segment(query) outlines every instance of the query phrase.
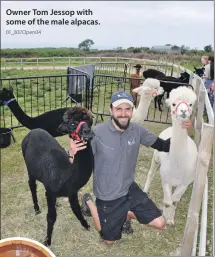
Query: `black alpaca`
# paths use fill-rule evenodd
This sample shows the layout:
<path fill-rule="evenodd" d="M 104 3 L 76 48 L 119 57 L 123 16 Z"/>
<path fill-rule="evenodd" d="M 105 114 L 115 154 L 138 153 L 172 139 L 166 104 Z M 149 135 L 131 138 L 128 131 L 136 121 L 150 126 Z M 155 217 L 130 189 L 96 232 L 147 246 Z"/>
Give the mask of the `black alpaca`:
<path fill-rule="evenodd" d="M 190 76 L 187 72 L 185 72 L 180 74 L 182 75 L 178 78 L 173 77 L 169 76 L 161 77 L 157 77 L 158 80 L 160 80 L 160 86 L 163 87 L 164 91 L 163 94 L 156 96 L 154 100 L 155 106 L 155 108 L 157 108 L 157 104 L 158 102 L 158 107 L 160 111 L 162 111 L 161 107 L 162 103 L 162 98 L 163 98 L 165 93 L 167 94 L 167 98 L 169 98 L 169 95 L 172 89 L 175 89 L 179 87 L 180 86 L 188 86 L 192 88 L 193 89 L 192 85 L 188 85 Z"/>
<path fill-rule="evenodd" d="M 184 85 L 182 84 L 187 84 L 189 83 L 190 75 L 186 72 L 181 73 L 179 78 L 177 78 L 170 76 L 165 76 L 165 74 L 157 70 L 153 69 L 149 69 L 143 72 L 143 74 L 144 78 L 155 78 L 159 80 L 160 80 L 160 85 L 164 90 L 163 94 L 159 95 L 154 98 L 155 109 L 157 108 L 157 104 L 158 102 L 158 107 L 160 111 L 162 111 L 161 107 L 162 103 L 162 99 L 165 93 L 167 93 L 167 98 L 169 98 L 169 94 L 171 91 L 171 90 Z M 176 82 L 177 83 L 172 83 L 172 82 Z"/>
<path fill-rule="evenodd" d="M 66 107 L 67 108 L 61 108 L 54 110 L 46 112 L 36 117 L 30 117 L 25 113 L 24 112 L 19 105 L 14 96 L 12 90 L 4 88 L 0 91 L 0 106 L 7 105 L 10 109 L 11 111 L 20 123 L 25 127 L 31 130 L 33 129 L 40 128 L 46 130 L 51 136 L 56 137 L 62 136 L 64 135 L 57 130 L 59 126 L 62 122 L 64 113 L 70 108 Z"/>
<path fill-rule="evenodd" d="M 90 141 L 93 137 L 93 132 L 90 130 L 93 122 L 91 114 L 87 109 L 80 107 L 74 107 L 66 112 L 63 117 L 63 123 L 59 126 L 59 131 L 64 134 L 68 134 L 73 138 L 82 137 L 87 143 L 87 148 L 77 153 L 73 163 L 70 162 L 66 152 L 59 144 L 56 139 L 52 137 L 49 133 L 41 129 L 35 129 L 29 132 L 23 140 L 22 143 L 22 152 L 27 168 L 29 179 L 29 185 L 31 192 L 36 215 L 40 213 L 40 209 L 38 204 L 36 188 L 36 180 L 40 181 L 45 186 L 48 209 L 47 218 L 47 235 L 44 244 L 50 247 L 51 243 L 52 234 L 57 215 L 55 206 L 57 197 L 68 197 L 72 210 L 84 228 L 89 229 L 89 226 L 82 214 L 78 199 L 78 192 L 89 180 L 91 176 L 93 168 L 93 156 Z"/>
<path fill-rule="evenodd" d="M 193 73 L 197 74 L 200 78 L 201 77 L 204 75 L 205 68 L 204 67 L 198 68 L 197 68 L 194 66 L 195 71 Z"/>
<path fill-rule="evenodd" d="M 143 72 L 143 76 L 145 79 L 150 78 L 157 78 L 158 76 L 163 77 L 166 75 L 162 72 L 154 69 L 148 69 L 144 71 Z"/>

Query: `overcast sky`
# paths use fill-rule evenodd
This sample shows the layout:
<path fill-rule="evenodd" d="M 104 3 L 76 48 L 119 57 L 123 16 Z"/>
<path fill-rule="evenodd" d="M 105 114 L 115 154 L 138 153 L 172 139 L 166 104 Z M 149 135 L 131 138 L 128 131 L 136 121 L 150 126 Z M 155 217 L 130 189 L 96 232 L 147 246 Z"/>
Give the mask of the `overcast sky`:
<path fill-rule="evenodd" d="M 214 46 L 214 1 L 154 1 L 85 1 L 14 1 L 1 1 L 1 48 L 22 48 L 45 47 L 77 47 L 79 43 L 88 38 L 93 40 L 95 44 L 92 48 L 103 49 L 121 47 L 126 48 L 133 46 L 139 47 L 144 46 L 152 47 L 154 45 L 175 44 L 179 46 L 184 45 L 194 48 L 202 49 L 206 45 L 211 44 Z M 6 25 L 6 20 L 31 20 L 34 18 L 48 20 L 54 19 L 59 20 L 63 18 L 70 21 L 76 18 L 80 20 L 98 20 L 101 25 L 93 26 L 86 26 L 66 25 L 62 26 L 46 25 L 42 26 L 36 25 L 32 26 L 26 25 L 14 26 L 16 25 Z M 51 14 L 52 9 L 60 11 L 74 11 L 88 9 L 92 10 L 93 15 L 79 16 L 75 15 L 71 17 L 58 15 L 52 16 L 41 16 L 33 15 L 33 9 L 46 10 Z M 39 30 L 42 34 L 32 35 L 10 35 L 5 33 L 10 29 L 12 34 L 16 30 L 34 31 Z M 9 9 L 13 11 L 22 10 L 28 10 L 32 12 L 29 16 L 7 15 L 5 11 Z"/>

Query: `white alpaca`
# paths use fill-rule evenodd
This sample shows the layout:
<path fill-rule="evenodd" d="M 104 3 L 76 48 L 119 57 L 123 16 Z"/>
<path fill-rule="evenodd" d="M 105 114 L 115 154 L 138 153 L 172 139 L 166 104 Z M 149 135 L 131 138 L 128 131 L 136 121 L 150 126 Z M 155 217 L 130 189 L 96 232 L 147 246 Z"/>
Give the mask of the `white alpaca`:
<path fill-rule="evenodd" d="M 151 102 L 154 97 L 158 95 L 163 93 L 164 91 L 162 87 L 160 87 L 160 81 L 156 79 L 151 78 L 147 78 L 140 87 L 133 89 L 132 91 L 139 94 L 140 95 L 140 99 L 139 104 L 137 108 L 138 109 L 134 108 L 133 114 L 131 120 L 131 122 L 140 123 L 144 121 L 147 116 L 148 110 Z"/>
<path fill-rule="evenodd" d="M 196 94 L 190 89 L 186 87 L 180 87 L 171 91 L 169 99 L 165 100 L 171 109 L 172 122 L 172 126 L 164 130 L 159 136 L 160 138 L 165 139 L 171 138 L 170 150 L 169 153 L 154 151 L 151 165 L 145 185 L 144 191 L 148 192 L 151 183 L 156 171 L 160 167 L 160 172 L 164 197 L 163 200 L 164 206 L 163 213 L 167 221 L 167 225 L 174 225 L 174 219 L 176 204 L 181 198 L 190 183 L 194 181 L 197 156 L 197 147 L 193 140 L 188 136 L 187 129 L 182 128 L 182 121 L 189 119 L 192 113 L 193 106 L 196 100 Z M 173 194 L 172 190 L 175 185 L 176 188 Z"/>

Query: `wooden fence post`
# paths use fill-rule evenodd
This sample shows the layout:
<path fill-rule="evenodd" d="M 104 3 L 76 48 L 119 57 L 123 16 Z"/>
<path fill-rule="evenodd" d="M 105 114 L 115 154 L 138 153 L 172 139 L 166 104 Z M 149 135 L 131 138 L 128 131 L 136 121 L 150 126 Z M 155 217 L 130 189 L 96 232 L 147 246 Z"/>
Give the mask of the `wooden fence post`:
<path fill-rule="evenodd" d="M 39 59 L 37 57 L 37 71 L 39 68 Z"/>
<path fill-rule="evenodd" d="M 200 79 L 198 79 L 196 80 L 195 93 L 197 97 L 197 100 L 193 108 L 192 116 L 191 117 L 191 121 L 194 128 L 195 117 L 196 119 L 198 106 L 199 100 L 199 94 L 201 82 Z"/>
<path fill-rule="evenodd" d="M 195 133 L 194 140 L 197 146 L 199 145 L 201 137 L 202 124 L 203 120 L 204 107 L 205 99 L 205 92 L 204 90 L 200 90 L 199 95 L 198 104 L 197 117 L 195 127 Z"/>
<path fill-rule="evenodd" d="M 190 204 L 189 207 L 187 220 L 182 244 L 181 256 L 191 256 L 192 249 L 195 231 L 198 224 L 199 212 L 200 212 L 201 204 L 203 198 L 203 194 L 207 175 L 211 156 L 213 142 L 213 138 L 214 128 L 211 124 L 204 124 L 204 126 L 201 135 L 201 141 L 199 146 L 197 162 L 196 169 L 196 174 L 194 182 L 193 187 Z"/>

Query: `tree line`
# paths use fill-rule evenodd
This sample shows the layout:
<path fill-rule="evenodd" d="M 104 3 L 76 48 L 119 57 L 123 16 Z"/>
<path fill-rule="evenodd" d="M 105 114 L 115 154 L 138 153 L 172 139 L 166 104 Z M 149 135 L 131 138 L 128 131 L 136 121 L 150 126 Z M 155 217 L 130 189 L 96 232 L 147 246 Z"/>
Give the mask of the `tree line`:
<path fill-rule="evenodd" d="M 77 48 L 68 48 L 64 47 L 58 48 L 42 48 L 20 49 L 1 49 L 1 58 L 34 58 L 45 57 L 49 58 L 54 56 L 55 57 L 70 57 L 87 56 L 105 53 L 109 52 L 116 53 L 121 53 L 125 52 L 132 53 L 153 53 L 152 49 L 148 47 L 130 47 L 126 48 L 120 47 L 114 48 L 116 49 L 104 50 L 92 49 L 93 44 L 94 46 L 94 41 L 90 39 L 86 39 L 79 44 Z M 213 50 L 212 45 L 206 45 L 203 50 L 192 49 L 184 45 L 180 46 L 181 55 L 213 55 Z"/>

